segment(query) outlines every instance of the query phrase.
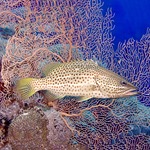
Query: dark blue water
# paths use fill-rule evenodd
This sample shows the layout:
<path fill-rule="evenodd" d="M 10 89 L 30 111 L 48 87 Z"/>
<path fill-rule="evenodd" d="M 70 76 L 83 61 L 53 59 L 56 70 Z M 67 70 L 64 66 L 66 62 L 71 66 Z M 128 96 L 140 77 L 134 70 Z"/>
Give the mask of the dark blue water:
<path fill-rule="evenodd" d="M 114 45 L 116 50 L 118 42 L 122 42 L 132 37 L 135 39 L 139 40 L 143 34 L 145 34 L 147 27 L 150 27 L 150 0 L 104 0 L 104 10 L 105 12 L 107 8 L 112 8 L 112 12 L 116 13 L 115 14 L 114 20 L 115 28 L 113 32 L 113 34 L 115 37 Z"/>

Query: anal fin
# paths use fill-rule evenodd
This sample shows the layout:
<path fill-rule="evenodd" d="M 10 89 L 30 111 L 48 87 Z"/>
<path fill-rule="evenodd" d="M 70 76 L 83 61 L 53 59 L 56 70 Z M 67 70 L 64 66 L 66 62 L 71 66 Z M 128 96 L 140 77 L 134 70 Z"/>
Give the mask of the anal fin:
<path fill-rule="evenodd" d="M 44 94 L 45 98 L 46 98 L 50 101 L 54 101 L 54 100 L 63 98 L 65 96 L 56 95 L 50 92 L 51 91 L 46 91 Z"/>
<path fill-rule="evenodd" d="M 46 91 L 44 95 L 46 99 L 50 100 L 48 101 L 53 101 L 57 99 L 58 97 L 50 92 L 51 91 Z"/>
<path fill-rule="evenodd" d="M 82 102 L 86 101 L 92 97 L 82 96 L 80 96 L 78 102 Z"/>

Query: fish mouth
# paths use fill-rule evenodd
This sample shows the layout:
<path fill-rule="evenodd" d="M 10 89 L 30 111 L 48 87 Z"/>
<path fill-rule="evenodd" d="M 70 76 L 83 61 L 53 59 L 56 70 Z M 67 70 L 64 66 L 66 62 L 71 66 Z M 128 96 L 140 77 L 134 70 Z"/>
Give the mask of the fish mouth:
<path fill-rule="evenodd" d="M 141 93 L 137 91 L 139 90 L 135 89 L 131 89 L 123 93 L 126 95 L 129 96 L 137 95 Z"/>

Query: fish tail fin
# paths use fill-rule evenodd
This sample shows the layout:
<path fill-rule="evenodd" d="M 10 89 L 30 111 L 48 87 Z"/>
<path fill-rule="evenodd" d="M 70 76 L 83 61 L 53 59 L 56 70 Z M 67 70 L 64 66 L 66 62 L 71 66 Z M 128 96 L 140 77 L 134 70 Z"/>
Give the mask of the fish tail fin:
<path fill-rule="evenodd" d="M 26 99 L 27 99 L 31 96 L 36 92 L 32 86 L 31 82 L 35 79 L 33 78 L 25 78 L 18 80 L 16 86 L 16 90 L 21 96 L 21 98 Z"/>

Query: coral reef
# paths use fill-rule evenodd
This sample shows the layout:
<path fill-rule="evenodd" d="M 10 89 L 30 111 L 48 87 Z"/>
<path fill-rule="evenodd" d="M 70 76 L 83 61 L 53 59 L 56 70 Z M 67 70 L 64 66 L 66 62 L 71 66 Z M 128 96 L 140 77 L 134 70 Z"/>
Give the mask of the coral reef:
<path fill-rule="evenodd" d="M 2 59 L 2 65 L 0 85 L 0 143 L 0 148 L 4 150 L 19 149 L 46 149 L 51 150 L 55 149 L 78 150 L 86 150 L 84 149 L 95 150 L 123 150 L 121 149 L 129 150 L 133 149 L 142 150 L 150 150 L 150 145 L 149 141 L 150 137 L 150 111 L 149 107 L 150 103 L 149 91 L 150 87 L 149 78 L 150 51 L 149 47 L 150 41 L 150 33 L 149 28 L 144 36 L 138 41 L 131 39 L 123 43 L 119 43 L 118 48 L 115 52 L 113 46 L 113 37 L 111 32 L 114 28 L 113 21 L 113 14 L 111 9 L 108 9 L 104 15 L 103 10 L 103 4 L 101 1 L 87 0 L 28 0 L 24 1 L 18 0 L 1 0 L 0 5 L 0 59 Z M 42 67 L 51 62 L 67 62 L 77 59 L 94 59 L 100 64 L 118 73 L 127 79 L 140 89 L 141 95 L 126 98 L 114 99 L 91 99 L 85 102 L 78 103 L 77 98 L 71 97 L 67 97 L 53 102 L 46 98 L 43 92 L 39 92 L 25 101 L 19 98 L 14 89 L 15 82 L 20 78 L 29 77 L 34 77 L 38 78 L 43 77 Z M 35 110 L 35 106 L 41 108 Z"/>
<path fill-rule="evenodd" d="M 14 117 L 15 117 L 17 113 L 18 113 L 20 109 L 20 105 L 19 104 L 16 100 L 14 96 L 13 98 L 13 91 L 10 89 L 8 89 L 5 87 L 3 82 L 0 82 L 0 119 L 4 118 L 8 118 L 6 119 L 10 120 Z"/>

